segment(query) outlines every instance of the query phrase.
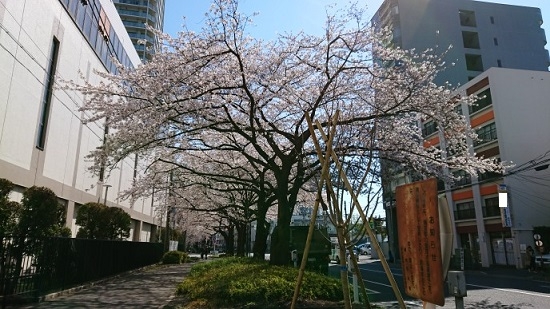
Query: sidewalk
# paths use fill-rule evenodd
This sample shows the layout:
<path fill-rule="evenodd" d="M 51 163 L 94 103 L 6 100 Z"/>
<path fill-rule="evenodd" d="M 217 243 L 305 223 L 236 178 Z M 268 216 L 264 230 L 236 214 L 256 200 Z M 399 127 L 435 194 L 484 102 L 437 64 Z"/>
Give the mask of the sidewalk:
<path fill-rule="evenodd" d="M 175 265 L 161 265 L 138 270 L 107 279 L 93 285 L 77 291 L 53 295 L 43 302 L 36 304 L 28 305 L 21 307 L 7 307 L 10 308 L 39 308 L 43 309 L 88 308 L 162 308 L 170 302 L 174 295 L 177 284 L 183 281 L 184 277 L 189 273 L 192 263 Z"/>
<path fill-rule="evenodd" d="M 185 278 L 194 263 L 175 265 L 161 265 L 145 268 L 106 279 L 84 288 L 50 295 L 46 300 L 40 303 L 8 308 L 39 308 L 43 309 L 96 308 L 153 308 L 160 309 L 165 307 L 174 299 L 176 286 Z M 497 277 L 536 278 L 538 274 L 530 273 L 525 270 L 519 270 L 512 268 L 503 268 L 495 267 L 490 269 L 472 270 L 467 270 L 466 273 L 486 274 Z M 385 302 L 376 304 L 383 308 L 398 308 L 397 302 Z M 407 301 L 407 308 L 422 308 L 422 303 L 417 301 Z M 448 297 L 447 305 L 442 308 L 454 308 L 454 298 Z M 392 262 L 391 266 L 398 266 Z"/>
<path fill-rule="evenodd" d="M 469 274 L 477 274 L 488 275 L 494 277 L 526 279 L 546 281 L 550 281 L 550 278 L 547 270 L 544 271 L 530 272 L 526 269 L 517 269 L 513 267 L 499 266 L 493 266 L 489 268 L 483 268 L 476 270 L 465 270 L 466 277 Z"/>

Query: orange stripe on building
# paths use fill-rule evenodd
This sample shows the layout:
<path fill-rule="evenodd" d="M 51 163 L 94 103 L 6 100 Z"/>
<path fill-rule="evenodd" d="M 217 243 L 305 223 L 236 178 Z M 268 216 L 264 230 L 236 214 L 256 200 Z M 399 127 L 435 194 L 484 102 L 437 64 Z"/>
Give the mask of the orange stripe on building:
<path fill-rule="evenodd" d="M 439 145 L 440 141 L 439 136 L 433 136 L 435 137 L 428 139 L 430 140 L 425 140 L 423 144 L 425 148 L 427 148 L 431 146 L 435 146 Z"/>
<path fill-rule="evenodd" d="M 452 197 L 453 201 L 457 201 L 462 200 L 469 199 L 473 198 L 473 193 L 471 189 L 467 191 L 456 192 L 452 194 Z"/>
<path fill-rule="evenodd" d="M 498 185 L 494 184 L 486 186 L 480 188 L 480 194 L 483 196 L 490 195 L 498 193 Z"/>
<path fill-rule="evenodd" d="M 480 81 L 470 87 L 466 90 L 467 95 L 470 95 L 478 91 L 489 84 L 489 79 L 487 76 Z"/>
<path fill-rule="evenodd" d="M 470 124 L 471 122 L 471 127 L 474 128 L 480 125 L 493 119 L 494 119 L 494 114 L 493 110 L 491 110 L 487 112 L 475 117 L 476 118 L 471 119 Z"/>

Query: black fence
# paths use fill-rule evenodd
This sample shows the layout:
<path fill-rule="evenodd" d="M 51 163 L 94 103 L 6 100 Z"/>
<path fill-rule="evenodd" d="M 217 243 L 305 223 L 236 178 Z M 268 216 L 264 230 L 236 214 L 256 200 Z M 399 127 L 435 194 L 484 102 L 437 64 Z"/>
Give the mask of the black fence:
<path fill-rule="evenodd" d="M 41 296 L 76 286 L 87 282 L 105 278 L 123 272 L 154 264 L 159 262 L 163 253 L 163 244 L 156 243 L 98 240 L 67 238 L 22 239 L 15 237 L 3 237 L 0 252 L 0 295 L 2 299 L 2 309 L 6 304 L 13 303 L 38 301 Z"/>

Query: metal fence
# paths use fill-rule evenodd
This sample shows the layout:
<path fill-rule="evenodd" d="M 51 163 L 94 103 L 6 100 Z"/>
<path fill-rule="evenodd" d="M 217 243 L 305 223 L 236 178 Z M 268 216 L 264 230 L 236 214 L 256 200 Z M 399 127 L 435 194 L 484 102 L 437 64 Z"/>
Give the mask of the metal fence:
<path fill-rule="evenodd" d="M 2 308 L 11 303 L 37 301 L 43 295 L 76 286 L 86 282 L 97 280 L 123 272 L 154 264 L 160 261 L 163 253 L 163 244 L 157 243 L 61 238 L 25 239 L 14 237 L 2 237 L 1 241 L 0 254 L 0 295 L 2 299 Z"/>

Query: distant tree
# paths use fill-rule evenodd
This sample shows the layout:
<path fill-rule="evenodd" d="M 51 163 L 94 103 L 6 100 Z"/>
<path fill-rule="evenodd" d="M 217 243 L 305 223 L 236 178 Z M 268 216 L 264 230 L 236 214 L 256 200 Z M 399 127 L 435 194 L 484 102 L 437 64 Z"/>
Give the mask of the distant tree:
<path fill-rule="evenodd" d="M 76 223 L 80 228 L 77 233 L 77 238 L 100 239 L 107 239 L 111 240 L 127 238 L 130 234 L 131 218 L 124 210 L 114 207 L 109 207 L 103 204 L 97 203 L 86 203 L 80 207 L 77 214 Z"/>

